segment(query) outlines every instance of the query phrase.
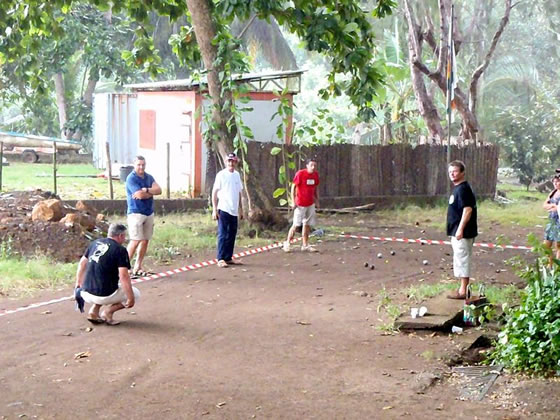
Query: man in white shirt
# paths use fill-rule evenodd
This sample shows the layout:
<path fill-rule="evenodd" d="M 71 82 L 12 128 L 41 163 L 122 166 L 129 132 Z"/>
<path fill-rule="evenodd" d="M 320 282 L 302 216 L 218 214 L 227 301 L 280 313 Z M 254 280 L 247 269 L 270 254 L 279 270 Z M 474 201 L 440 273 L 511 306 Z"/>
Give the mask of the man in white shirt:
<path fill-rule="evenodd" d="M 212 193 L 212 202 L 213 206 L 212 215 L 213 219 L 218 221 L 217 256 L 218 262 L 218 266 L 224 268 L 232 264 L 240 264 L 232 259 L 238 225 L 238 218 L 243 219 L 242 199 L 241 195 L 243 188 L 239 172 L 235 170 L 238 160 L 235 153 L 229 153 L 227 157 L 227 167 L 219 172 L 216 176 Z"/>

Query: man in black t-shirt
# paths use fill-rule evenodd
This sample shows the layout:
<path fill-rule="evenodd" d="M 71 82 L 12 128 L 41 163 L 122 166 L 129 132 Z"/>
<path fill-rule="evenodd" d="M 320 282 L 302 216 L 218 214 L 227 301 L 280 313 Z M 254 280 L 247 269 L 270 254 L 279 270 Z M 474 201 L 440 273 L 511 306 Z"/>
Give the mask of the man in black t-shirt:
<path fill-rule="evenodd" d="M 448 172 L 450 179 L 454 185 L 454 189 L 449 199 L 449 205 L 447 215 L 447 235 L 451 236 L 451 240 L 453 251 L 453 258 L 454 276 L 460 278 L 461 282 L 458 290 L 448 296 L 448 298 L 455 299 L 464 299 L 468 298 L 468 286 L 471 274 L 472 250 L 473 249 L 474 239 L 477 235 L 477 215 L 476 198 L 469 184 L 465 179 L 465 166 L 463 162 L 459 161 L 452 161 L 448 167 Z"/>
<path fill-rule="evenodd" d="M 109 325 L 116 325 L 120 322 L 113 320 L 113 315 L 116 311 L 126 308 L 132 308 L 140 295 L 138 289 L 132 287 L 129 274 L 130 264 L 127 250 L 123 245 L 126 239 L 126 227 L 121 224 L 111 224 L 108 231 L 108 237 L 95 240 L 90 244 L 79 262 L 76 278 L 77 295 L 82 297 L 83 301 L 93 304 L 88 313 L 88 320 L 93 323 L 105 323 Z M 100 307 L 105 305 L 109 306 L 100 315 Z"/>

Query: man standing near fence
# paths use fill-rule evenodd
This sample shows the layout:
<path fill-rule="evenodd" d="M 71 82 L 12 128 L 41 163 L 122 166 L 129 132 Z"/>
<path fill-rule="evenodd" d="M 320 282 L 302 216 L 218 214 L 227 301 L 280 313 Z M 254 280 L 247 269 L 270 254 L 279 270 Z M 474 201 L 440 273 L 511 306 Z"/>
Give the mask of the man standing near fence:
<path fill-rule="evenodd" d="M 212 214 L 213 219 L 218 221 L 217 256 L 219 267 L 225 268 L 233 264 L 240 264 L 240 262 L 232 260 L 238 226 L 238 218 L 243 219 L 242 196 L 243 184 L 242 184 L 239 172 L 235 170 L 238 160 L 235 153 L 228 153 L 226 163 L 227 167 L 217 173 L 213 187 L 212 196 L 212 203 L 213 207 Z"/>
<path fill-rule="evenodd" d="M 286 253 L 291 251 L 291 242 L 298 227 L 302 227 L 302 243 L 301 250 L 308 252 L 319 252 L 313 246 L 309 245 L 309 235 L 311 227 L 316 225 L 316 209 L 319 205 L 319 197 L 318 193 L 319 177 L 317 170 L 317 163 L 314 158 L 306 160 L 306 168 L 298 171 L 294 177 L 291 189 L 291 194 L 292 206 L 294 209 L 293 224 L 289 231 L 287 239 L 283 245 L 283 249 Z"/>
<path fill-rule="evenodd" d="M 130 235 L 130 241 L 127 250 L 131 261 L 137 250 L 136 260 L 132 272 L 133 276 L 144 276 L 148 274 L 143 268 L 143 262 L 148 246 L 149 241 L 153 235 L 154 221 L 154 209 L 153 196 L 161 194 L 162 190 L 153 177 L 145 171 L 146 161 L 143 156 L 137 156 L 134 161 L 134 170 L 128 176 L 126 180 L 127 210 L 127 219 Z"/>
<path fill-rule="evenodd" d="M 465 178 L 465 166 L 463 162 L 459 161 L 454 161 L 448 164 L 448 171 L 449 177 L 454 186 L 451 196 L 449 198 L 449 203 L 447 215 L 447 235 L 451 236 L 451 240 L 453 251 L 453 260 L 454 276 L 460 278 L 460 285 L 458 290 L 447 296 L 451 299 L 464 299 L 469 298 L 468 293 L 468 287 L 471 274 L 472 254 L 474 239 L 477 235 L 477 212 L 476 199 L 471 187 Z"/>

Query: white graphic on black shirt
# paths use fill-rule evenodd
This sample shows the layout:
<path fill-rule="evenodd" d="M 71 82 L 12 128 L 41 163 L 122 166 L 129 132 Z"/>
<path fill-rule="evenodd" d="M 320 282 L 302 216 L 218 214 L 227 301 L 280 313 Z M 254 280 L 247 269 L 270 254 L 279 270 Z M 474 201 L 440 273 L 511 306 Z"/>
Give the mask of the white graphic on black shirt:
<path fill-rule="evenodd" d="M 105 254 L 109 249 L 109 244 L 103 243 L 98 243 L 96 248 L 94 252 L 90 257 L 90 261 L 95 261 L 93 262 L 99 263 L 99 258 Z"/>

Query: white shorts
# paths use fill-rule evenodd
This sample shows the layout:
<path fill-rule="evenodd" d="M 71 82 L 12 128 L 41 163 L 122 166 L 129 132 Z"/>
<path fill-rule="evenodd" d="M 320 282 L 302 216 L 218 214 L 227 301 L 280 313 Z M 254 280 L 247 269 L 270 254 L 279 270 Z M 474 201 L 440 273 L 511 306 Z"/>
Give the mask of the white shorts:
<path fill-rule="evenodd" d="M 102 305 L 110 305 L 114 304 L 119 303 L 125 304 L 127 300 L 127 296 L 121 286 L 114 293 L 108 296 L 97 296 L 84 291 L 81 292 L 81 296 L 85 302 L 93 304 Z M 140 292 L 137 288 L 133 287 L 132 288 L 134 296 L 136 302 L 140 297 Z"/>
<path fill-rule="evenodd" d="M 306 226 L 316 226 L 315 207 L 314 203 L 313 205 L 304 207 L 302 206 L 297 206 L 294 210 L 293 225 L 298 227 L 303 225 Z"/>
<path fill-rule="evenodd" d="M 453 250 L 453 260 L 454 276 L 458 278 L 471 277 L 472 257 L 472 253 L 474 241 L 474 238 L 464 239 L 458 240 L 454 237 L 451 237 L 451 242 Z"/>
<path fill-rule="evenodd" d="M 139 213 L 132 213 L 127 216 L 129 235 L 130 240 L 149 240 L 153 237 L 154 223 L 154 212 L 149 216 L 144 215 Z"/>

